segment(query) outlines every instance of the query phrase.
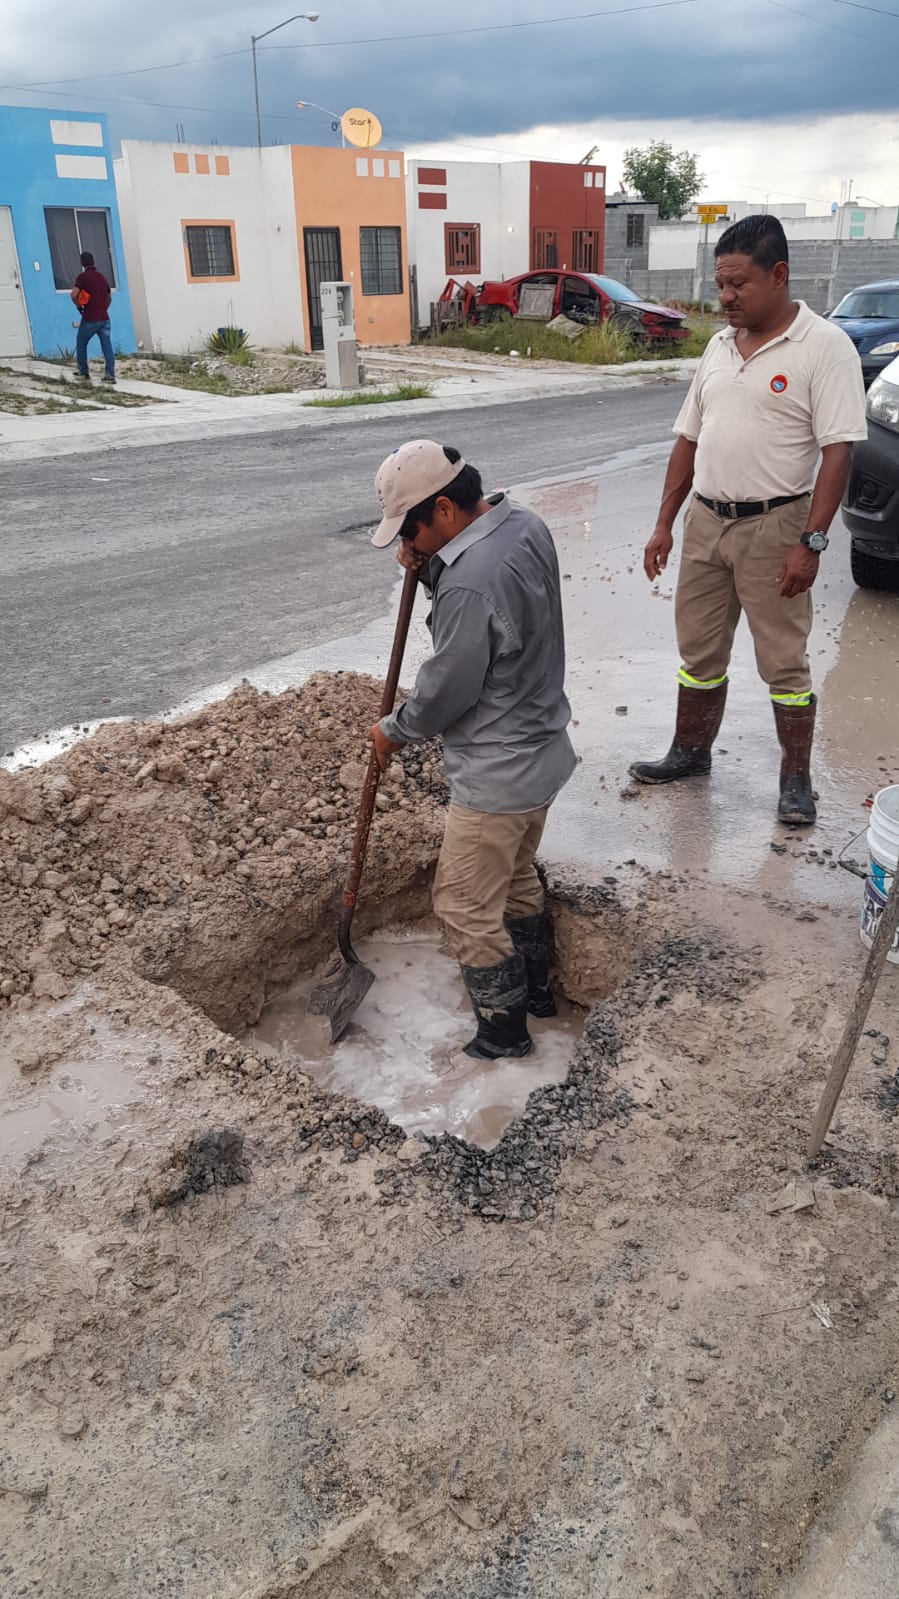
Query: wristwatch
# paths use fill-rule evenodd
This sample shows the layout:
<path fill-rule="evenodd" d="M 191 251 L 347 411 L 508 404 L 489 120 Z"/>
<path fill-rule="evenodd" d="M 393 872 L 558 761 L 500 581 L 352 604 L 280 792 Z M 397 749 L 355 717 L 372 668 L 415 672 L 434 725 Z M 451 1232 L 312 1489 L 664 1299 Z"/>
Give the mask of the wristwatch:
<path fill-rule="evenodd" d="M 825 551 L 829 544 L 829 539 L 826 533 L 820 531 L 804 532 L 799 542 L 814 553 L 819 554 Z"/>

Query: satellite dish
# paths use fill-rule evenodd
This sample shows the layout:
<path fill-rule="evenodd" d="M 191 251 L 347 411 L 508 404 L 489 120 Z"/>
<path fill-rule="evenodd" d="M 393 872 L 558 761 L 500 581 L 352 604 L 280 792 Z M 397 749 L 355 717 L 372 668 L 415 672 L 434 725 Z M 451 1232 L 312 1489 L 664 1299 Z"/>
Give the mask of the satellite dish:
<path fill-rule="evenodd" d="M 380 143 L 382 136 L 382 127 L 377 117 L 369 111 L 361 108 L 353 108 L 346 111 L 341 118 L 341 128 L 344 136 L 349 144 L 362 148 L 374 148 Z"/>

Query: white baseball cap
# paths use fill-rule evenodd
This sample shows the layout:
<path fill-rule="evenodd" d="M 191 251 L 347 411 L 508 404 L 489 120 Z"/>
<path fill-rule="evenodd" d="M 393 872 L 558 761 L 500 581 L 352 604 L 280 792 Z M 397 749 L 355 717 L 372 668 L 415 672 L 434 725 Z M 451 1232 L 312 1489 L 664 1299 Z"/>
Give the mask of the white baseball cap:
<path fill-rule="evenodd" d="M 459 474 L 465 465 L 464 459 L 450 462 L 441 445 L 429 440 L 412 440 L 396 449 L 383 463 L 376 476 L 375 486 L 381 505 L 383 517 L 371 541 L 378 548 L 387 547 L 397 535 L 409 511 L 448 486 Z"/>

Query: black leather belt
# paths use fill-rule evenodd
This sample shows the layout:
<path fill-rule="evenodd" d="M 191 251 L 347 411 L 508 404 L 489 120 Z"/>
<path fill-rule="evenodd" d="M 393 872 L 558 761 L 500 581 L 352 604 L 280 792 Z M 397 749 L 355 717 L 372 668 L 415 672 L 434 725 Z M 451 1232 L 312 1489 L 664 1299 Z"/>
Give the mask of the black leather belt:
<path fill-rule="evenodd" d="M 768 500 L 748 502 L 722 502 L 707 498 L 699 494 L 695 496 L 700 502 L 715 513 L 719 518 L 729 520 L 761 516 L 779 507 L 799 501 L 808 497 L 807 493 L 778 497 Z"/>

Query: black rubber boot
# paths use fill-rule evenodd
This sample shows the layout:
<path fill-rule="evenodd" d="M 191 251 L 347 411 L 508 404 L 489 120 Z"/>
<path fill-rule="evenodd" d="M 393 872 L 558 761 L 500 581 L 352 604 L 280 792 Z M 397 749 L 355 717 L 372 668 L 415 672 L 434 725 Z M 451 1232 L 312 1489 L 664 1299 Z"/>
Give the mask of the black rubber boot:
<path fill-rule="evenodd" d="M 505 923 L 516 951 L 522 955 L 526 966 L 528 996 L 527 1009 L 530 1014 L 539 1018 L 549 1018 L 558 1014 L 555 1000 L 549 985 L 549 955 L 546 917 L 543 912 L 526 918 L 505 918 Z"/>
<path fill-rule="evenodd" d="M 711 767 L 711 749 L 721 725 L 727 694 L 727 680 L 720 685 L 710 689 L 696 689 L 680 685 L 674 739 L 667 755 L 658 762 L 636 762 L 630 768 L 630 774 L 642 784 L 663 784 L 710 773 Z"/>
<path fill-rule="evenodd" d="M 817 814 L 810 774 L 810 762 L 816 716 L 817 698 L 813 694 L 806 706 L 785 705 L 772 700 L 777 732 L 782 751 L 778 820 L 793 827 L 812 825 L 816 820 Z"/>
<path fill-rule="evenodd" d="M 481 968 L 462 966 L 462 972 L 477 1022 L 477 1035 L 465 1046 L 464 1053 L 476 1059 L 493 1060 L 503 1057 L 520 1058 L 530 1053 L 532 1044 L 527 1027 L 528 992 L 526 967 L 523 956 L 517 952 L 497 966 Z"/>

